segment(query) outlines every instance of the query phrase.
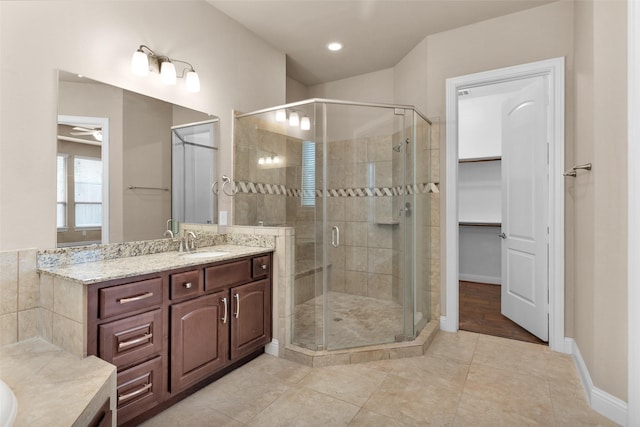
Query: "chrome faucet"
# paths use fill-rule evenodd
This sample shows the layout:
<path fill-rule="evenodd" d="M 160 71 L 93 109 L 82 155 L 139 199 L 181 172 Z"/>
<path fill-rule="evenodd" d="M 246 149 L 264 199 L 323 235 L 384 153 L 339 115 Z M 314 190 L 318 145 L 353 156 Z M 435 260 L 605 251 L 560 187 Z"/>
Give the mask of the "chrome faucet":
<path fill-rule="evenodd" d="M 197 237 L 194 232 L 190 231 L 188 231 L 185 236 L 186 251 L 190 251 L 195 250 L 195 244 Z M 189 244 L 189 237 L 191 237 L 191 244 Z"/>
<path fill-rule="evenodd" d="M 164 237 L 168 237 L 167 236 L 173 239 L 174 238 L 174 234 L 173 234 L 172 230 L 168 229 L 164 232 Z"/>

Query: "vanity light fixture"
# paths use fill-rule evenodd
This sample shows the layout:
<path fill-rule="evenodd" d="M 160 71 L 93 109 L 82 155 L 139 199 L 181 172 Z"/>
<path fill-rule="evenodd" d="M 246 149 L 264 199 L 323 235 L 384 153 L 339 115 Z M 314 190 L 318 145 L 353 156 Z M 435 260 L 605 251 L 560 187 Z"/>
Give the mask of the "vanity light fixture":
<path fill-rule="evenodd" d="M 131 67 L 133 74 L 140 76 L 147 76 L 150 71 L 161 74 L 161 82 L 167 85 L 176 85 L 176 78 L 185 78 L 186 82 L 186 90 L 190 92 L 200 92 L 200 86 L 199 78 L 192 65 L 185 61 L 170 58 L 166 56 L 157 54 L 146 45 L 140 45 L 132 56 Z M 180 75 L 177 75 L 175 63 L 185 64 Z"/>

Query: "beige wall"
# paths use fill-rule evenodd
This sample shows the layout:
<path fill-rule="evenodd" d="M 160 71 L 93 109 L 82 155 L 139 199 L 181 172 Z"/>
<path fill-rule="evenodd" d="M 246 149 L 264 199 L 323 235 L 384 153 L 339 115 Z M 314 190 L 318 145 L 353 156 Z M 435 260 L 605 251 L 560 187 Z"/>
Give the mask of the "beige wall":
<path fill-rule="evenodd" d="M 393 68 L 383 70 L 327 83 L 311 86 L 308 89 L 308 94 L 310 98 L 322 98 L 377 103 L 393 103 Z"/>
<path fill-rule="evenodd" d="M 575 204 L 574 269 L 575 316 L 574 337 L 596 386 L 624 400 L 627 395 L 627 221 L 627 119 L 626 101 L 627 87 L 626 62 L 626 2 L 579 1 L 575 5 L 576 104 L 575 113 L 575 163 L 593 162 L 593 170 L 588 174 L 579 175 L 568 188 L 567 199 Z"/>
<path fill-rule="evenodd" d="M 0 6 L 0 64 L 0 112 L 2 121 L 0 131 L 0 250 L 54 247 L 56 238 L 55 221 L 55 176 L 57 81 L 56 68 L 81 73 L 91 78 L 170 102 L 217 115 L 221 118 L 221 174 L 231 174 L 231 109 L 247 111 L 285 103 L 285 56 L 244 28 L 203 1 L 136 1 L 124 2 L 102 1 L 45 1 L 9 2 L 1 1 Z M 130 57 L 139 44 L 147 44 L 160 53 L 191 62 L 200 76 L 202 89 L 198 94 L 187 93 L 181 80 L 175 88 L 162 85 L 157 74 L 144 79 L 130 73 Z M 177 22 L 185 23 L 185 31 L 165 31 Z M 221 197 L 221 209 L 231 210 L 230 198 Z"/>
<path fill-rule="evenodd" d="M 122 171 L 123 187 L 119 190 L 124 193 L 122 216 L 124 242 L 162 238 L 166 227 L 166 222 L 171 216 L 171 192 L 141 189 L 129 191 L 128 186 L 163 188 L 171 188 L 172 155 L 172 141 L 168 126 L 173 120 L 173 106 L 163 101 L 125 91 L 123 102 L 123 132 L 124 137 Z"/>
<path fill-rule="evenodd" d="M 308 93 L 308 87 L 298 81 L 288 77 L 286 79 L 286 103 L 290 103 L 304 100 L 309 98 Z"/>

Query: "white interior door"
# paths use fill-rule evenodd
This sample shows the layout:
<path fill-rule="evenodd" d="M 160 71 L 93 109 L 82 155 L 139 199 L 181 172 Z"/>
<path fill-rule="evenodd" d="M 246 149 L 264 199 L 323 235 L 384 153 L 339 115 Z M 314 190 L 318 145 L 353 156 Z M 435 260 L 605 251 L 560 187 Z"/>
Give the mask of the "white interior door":
<path fill-rule="evenodd" d="M 547 84 L 545 75 L 528 79 L 530 83 L 504 103 L 502 113 L 502 192 L 503 196 L 502 211 L 502 288 L 501 305 L 503 314 L 544 341 L 548 341 L 549 332 L 548 307 L 548 154 L 547 127 Z"/>

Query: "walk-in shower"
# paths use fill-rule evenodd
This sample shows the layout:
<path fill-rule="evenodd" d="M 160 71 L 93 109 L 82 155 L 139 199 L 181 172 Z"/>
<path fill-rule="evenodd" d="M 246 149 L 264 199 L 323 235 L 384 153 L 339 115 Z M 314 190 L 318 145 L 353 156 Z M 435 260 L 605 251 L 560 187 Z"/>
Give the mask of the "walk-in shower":
<path fill-rule="evenodd" d="M 290 299 L 292 306 L 290 344 L 312 350 L 334 350 L 411 340 L 417 336 L 431 318 L 431 233 L 430 206 L 433 194 L 438 192 L 431 170 L 430 122 L 412 106 L 355 103 L 318 98 L 236 116 L 234 135 L 234 178 L 240 191 L 234 198 L 234 224 L 295 227 L 295 272 Z"/>

